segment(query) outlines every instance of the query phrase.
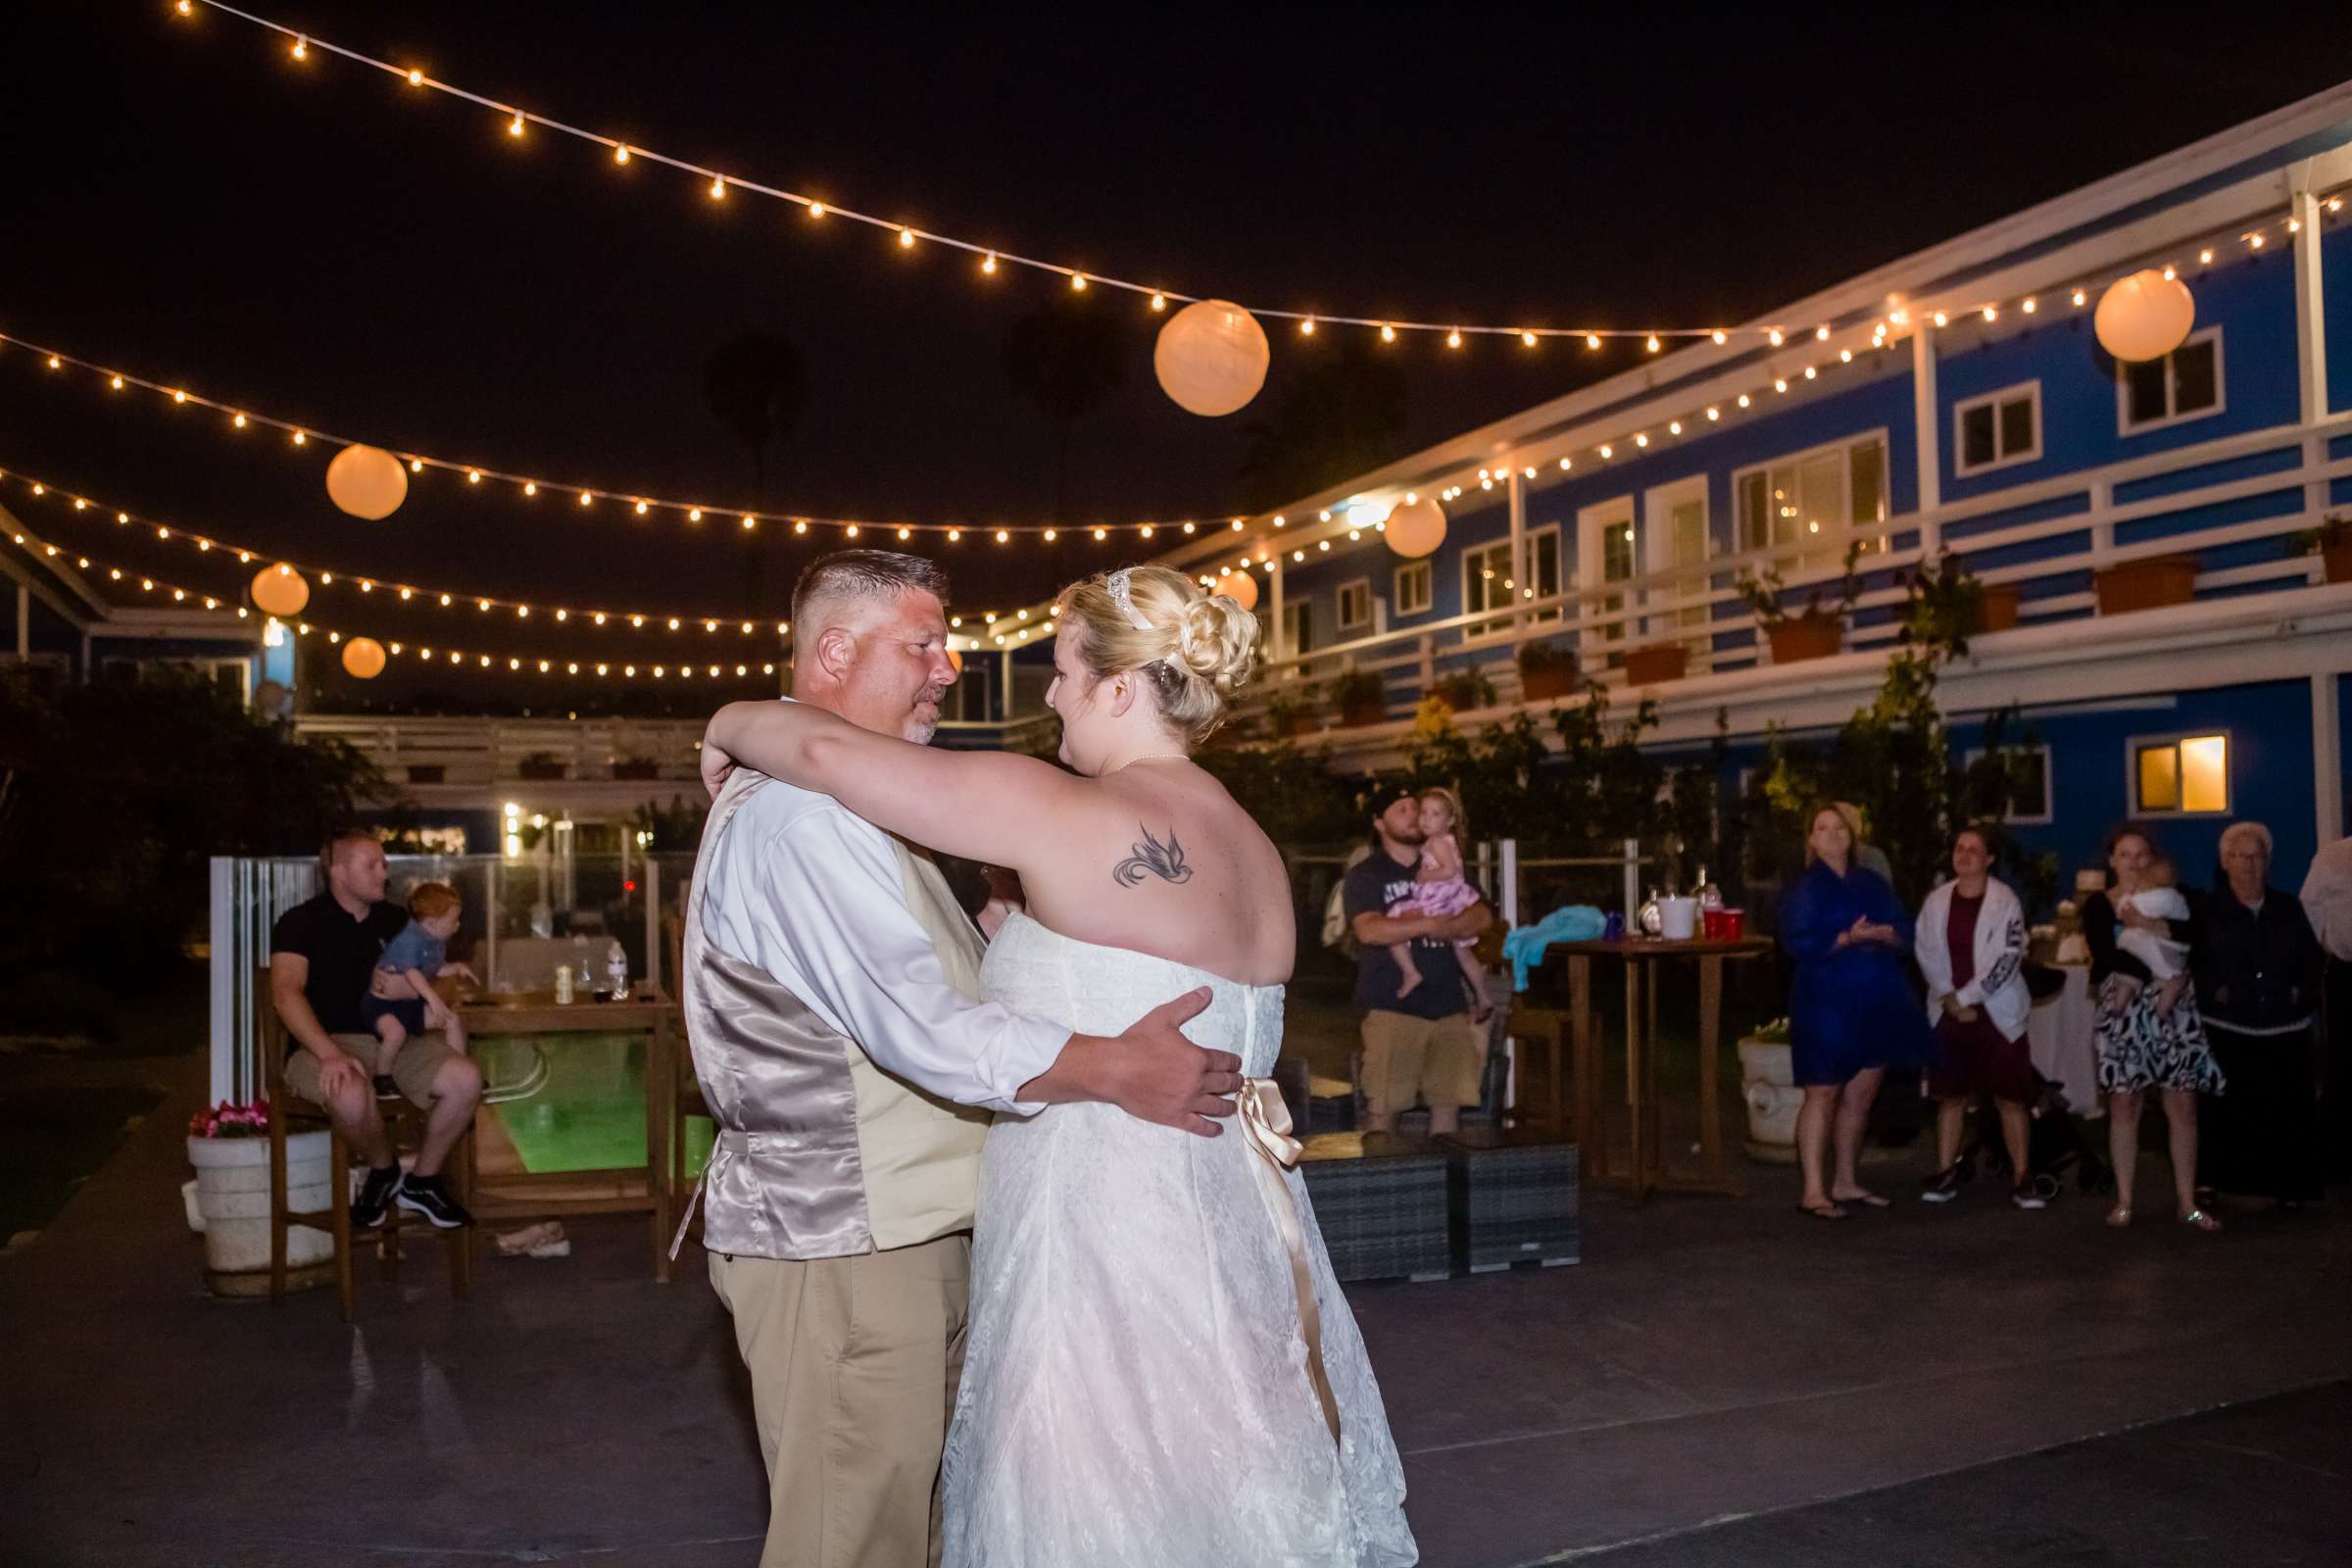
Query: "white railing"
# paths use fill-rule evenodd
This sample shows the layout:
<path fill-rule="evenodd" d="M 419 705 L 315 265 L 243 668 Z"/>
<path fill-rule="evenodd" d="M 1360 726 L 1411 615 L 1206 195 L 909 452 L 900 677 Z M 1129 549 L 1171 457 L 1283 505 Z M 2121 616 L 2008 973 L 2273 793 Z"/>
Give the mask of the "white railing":
<path fill-rule="evenodd" d="M 1804 542 L 1742 551 L 1542 598 L 1517 597 L 1486 610 L 1368 635 L 1263 665 L 1240 715 L 1262 718 L 1268 702 L 1346 673 L 1367 671 L 1383 679 L 1385 711 L 1394 719 L 1444 676 L 1474 668 L 1495 686 L 1497 708 L 1520 701 L 1516 649 L 1526 642 L 1548 641 L 1579 654 L 1583 680 L 1622 685 L 1624 653 L 1657 643 L 1682 643 L 1691 676 L 1770 664 L 1769 642 L 1735 585 L 1740 575 L 1778 565 L 1787 579 L 1781 602 L 1794 612 L 1819 584 L 1834 592 L 1848 543 L 1862 542 L 1861 590 L 1845 622 L 1847 648 L 1885 646 L 1897 634 L 1908 570 L 1945 551 L 1987 585 L 2019 584 L 2021 624 L 2093 614 L 2097 601 L 2089 586 L 2058 581 L 2134 560 L 2278 541 L 2278 554 L 2229 564 L 2199 564 L 2198 594 L 2306 585 L 2323 580 L 2320 557 L 2287 555 L 2284 536 L 2318 526 L 2333 481 L 2352 477 L 2352 455 L 2329 458 L 2329 442 L 2352 435 L 2352 415 L 2276 427 L 1995 491 L 1936 508 L 1808 535 Z M 2217 478 L 2154 497 L 2118 503 L 2117 491 L 2213 466 L 2267 457 L 2281 462 L 2258 475 Z M 2202 509 L 2292 493 L 2295 504 L 2248 521 L 2189 517 Z M 2057 541 L 2053 554 L 2001 565 L 1984 564 L 1993 552 Z M 1334 719 L 1328 691 L 1315 693 L 1316 723 Z M 2065 507 L 2055 515 L 2015 522 L 2009 515 Z"/>

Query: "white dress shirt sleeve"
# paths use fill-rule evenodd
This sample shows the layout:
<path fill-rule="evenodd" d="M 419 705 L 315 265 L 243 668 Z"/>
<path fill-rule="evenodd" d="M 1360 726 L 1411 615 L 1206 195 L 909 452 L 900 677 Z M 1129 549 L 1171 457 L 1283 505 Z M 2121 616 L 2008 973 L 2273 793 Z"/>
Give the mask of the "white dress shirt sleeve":
<path fill-rule="evenodd" d="M 755 943 L 771 951 L 753 956 L 857 1043 L 877 1065 L 945 1100 L 1026 1116 L 1042 1106 L 1016 1098 L 1020 1087 L 1051 1068 L 1072 1036 L 1068 1028 L 987 1002 L 973 1002 L 949 982 L 932 941 L 907 906 L 897 853 L 883 833 L 836 807 L 797 812 L 757 855 L 760 905 L 752 919 Z"/>

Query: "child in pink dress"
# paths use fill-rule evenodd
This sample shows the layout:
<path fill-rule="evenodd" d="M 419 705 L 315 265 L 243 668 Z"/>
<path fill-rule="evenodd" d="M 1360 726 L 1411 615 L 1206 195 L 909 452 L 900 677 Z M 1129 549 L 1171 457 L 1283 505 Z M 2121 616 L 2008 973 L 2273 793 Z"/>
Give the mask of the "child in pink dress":
<path fill-rule="evenodd" d="M 1443 917 L 1457 913 L 1480 902 L 1483 896 L 1466 881 L 1458 834 L 1465 830 L 1464 813 L 1457 797 L 1451 789 L 1436 788 L 1424 791 L 1420 798 L 1420 825 L 1424 837 L 1414 892 L 1387 909 L 1391 917 L 1413 914 Z M 1485 971 L 1473 953 L 1474 943 L 1456 943 L 1455 955 L 1463 975 L 1474 1020 L 1484 1020 L 1490 1009 L 1485 998 Z M 1390 948 L 1402 977 L 1397 996 L 1406 997 L 1423 982 L 1408 941 Z"/>

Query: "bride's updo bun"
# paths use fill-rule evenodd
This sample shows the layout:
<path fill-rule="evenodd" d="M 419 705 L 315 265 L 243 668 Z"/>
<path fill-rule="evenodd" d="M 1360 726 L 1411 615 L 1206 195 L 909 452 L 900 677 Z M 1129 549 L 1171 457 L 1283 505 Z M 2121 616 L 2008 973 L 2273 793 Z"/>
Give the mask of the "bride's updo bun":
<path fill-rule="evenodd" d="M 1167 721 L 1196 745 L 1222 721 L 1228 702 L 1248 681 L 1261 629 L 1254 616 L 1230 598 L 1211 595 L 1182 573 L 1160 566 L 1137 566 L 1095 575 L 1066 588 L 1059 601 L 1064 624 L 1081 627 L 1080 661 L 1098 679 L 1131 670 L 1146 680 Z"/>

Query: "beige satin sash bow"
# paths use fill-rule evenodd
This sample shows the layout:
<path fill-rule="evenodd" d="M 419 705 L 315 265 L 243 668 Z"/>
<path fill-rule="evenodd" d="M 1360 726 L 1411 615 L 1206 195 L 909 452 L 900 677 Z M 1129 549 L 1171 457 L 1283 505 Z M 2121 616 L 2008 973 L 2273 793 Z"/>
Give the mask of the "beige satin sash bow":
<path fill-rule="evenodd" d="M 1289 1253 L 1302 1335 L 1306 1347 L 1308 1375 L 1335 1444 L 1340 1440 L 1340 1423 L 1322 1353 L 1320 1321 L 1302 1230 L 1284 1173 L 1296 1165 L 1303 1147 L 1292 1134 L 1293 1123 L 1277 1084 L 1268 1078 L 1246 1078 L 1237 1099 L 1238 1117 L 1244 1136 L 1263 1158 L 1255 1167 L 1261 1173 L 1260 1185 Z"/>

